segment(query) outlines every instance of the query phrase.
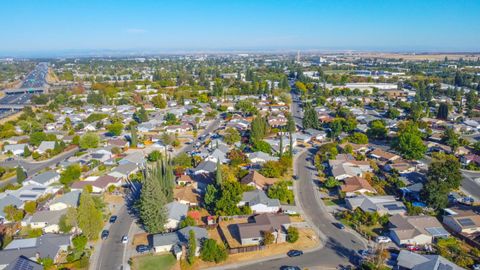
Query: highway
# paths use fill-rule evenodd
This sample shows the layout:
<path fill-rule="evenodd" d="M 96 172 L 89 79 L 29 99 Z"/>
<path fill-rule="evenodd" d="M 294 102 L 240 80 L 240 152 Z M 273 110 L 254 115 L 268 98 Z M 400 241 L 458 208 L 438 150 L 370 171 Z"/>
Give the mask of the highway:
<path fill-rule="evenodd" d="M 127 255 L 126 249 L 131 247 L 130 242 L 126 245 L 121 243 L 121 239 L 123 235 L 129 235 L 129 241 L 133 241 L 133 236 L 131 230 L 133 223 L 136 219 L 134 213 L 129 212 L 128 206 L 133 202 L 128 195 L 127 198 L 126 203 L 122 206 L 117 214 L 118 218 L 116 222 L 109 227 L 108 226 L 104 229 L 109 229 L 110 233 L 109 238 L 102 242 L 98 251 L 100 253 L 92 255 L 91 264 L 91 269 L 124 269 L 128 267 L 126 253 Z M 199 136 L 210 134 L 219 127 L 222 120 L 220 117 L 212 122 Z M 183 146 L 182 148 L 177 150 L 174 154 L 175 155 L 193 150 L 193 146 L 198 140 L 194 140 L 191 144 Z"/>

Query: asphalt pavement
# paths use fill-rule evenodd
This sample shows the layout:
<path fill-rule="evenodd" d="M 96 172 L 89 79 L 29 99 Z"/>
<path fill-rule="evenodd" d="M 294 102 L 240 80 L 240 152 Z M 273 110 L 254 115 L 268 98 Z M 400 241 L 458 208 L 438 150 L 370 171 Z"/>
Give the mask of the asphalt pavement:
<path fill-rule="evenodd" d="M 79 149 L 77 147 L 59 154 L 56 156 L 48 160 L 37 162 L 30 162 L 23 160 L 19 159 L 15 159 L 1 162 L 0 165 L 2 167 L 7 167 L 9 168 L 21 166 L 26 170 L 27 176 L 31 176 L 35 174 L 48 167 L 53 166 L 62 161 L 74 155 Z M 0 182 L 0 188 L 8 184 L 16 182 L 16 176 L 10 178 Z"/>

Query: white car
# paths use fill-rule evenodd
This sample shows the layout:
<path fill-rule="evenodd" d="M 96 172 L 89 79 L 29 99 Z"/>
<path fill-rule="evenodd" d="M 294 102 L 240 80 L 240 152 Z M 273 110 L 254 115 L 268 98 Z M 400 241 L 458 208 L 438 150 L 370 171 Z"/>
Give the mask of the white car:
<path fill-rule="evenodd" d="M 379 236 L 376 238 L 376 242 L 379 243 L 387 243 L 391 242 L 391 239 L 389 237 L 383 236 Z"/>
<path fill-rule="evenodd" d="M 126 235 L 124 235 L 121 240 L 122 244 L 127 244 L 128 242 L 128 236 Z"/>

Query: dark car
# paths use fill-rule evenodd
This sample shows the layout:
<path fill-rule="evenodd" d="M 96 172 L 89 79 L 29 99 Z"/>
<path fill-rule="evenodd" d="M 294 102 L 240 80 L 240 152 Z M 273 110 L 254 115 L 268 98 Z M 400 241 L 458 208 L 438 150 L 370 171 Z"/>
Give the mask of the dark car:
<path fill-rule="evenodd" d="M 280 270 L 301 270 L 301 268 L 297 266 L 282 266 L 281 265 Z"/>
<path fill-rule="evenodd" d="M 115 215 L 114 215 L 110 217 L 109 222 L 113 224 L 114 223 L 115 223 L 118 217 Z"/>
<path fill-rule="evenodd" d="M 303 251 L 299 250 L 291 250 L 287 252 L 287 255 L 290 257 L 295 257 L 303 255 Z"/>
<path fill-rule="evenodd" d="M 344 225 L 341 223 L 334 223 L 335 226 L 339 229 L 345 230 L 344 229 L 346 228 L 345 225 Z"/>
<path fill-rule="evenodd" d="M 146 245 L 138 245 L 136 248 L 137 252 L 140 253 L 145 253 L 150 251 L 150 247 Z"/>
<path fill-rule="evenodd" d="M 107 239 L 109 235 L 109 231 L 107 230 L 103 230 L 101 234 L 101 239 L 103 240 Z"/>

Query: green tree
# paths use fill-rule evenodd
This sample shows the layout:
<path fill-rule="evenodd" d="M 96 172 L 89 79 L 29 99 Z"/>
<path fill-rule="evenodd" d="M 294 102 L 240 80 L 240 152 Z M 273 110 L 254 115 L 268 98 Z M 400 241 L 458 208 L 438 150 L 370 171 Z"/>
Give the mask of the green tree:
<path fill-rule="evenodd" d="M 16 171 L 16 177 L 17 183 L 22 184 L 23 182 L 27 177 L 25 170 L 20 166 L 17 166 Z"/>
<path fill-rule="evenodd" d="M 330 189 L 336 187 L 340 185 L 340 182 L 336 179 L 333 177 L 328 177 L 324 183 L 325 187 Z"/>
<path fill-rule="evenodd" d="M 244 115 L 252 115 L 256 113 L 257 112 L 257 108 L 256 108 L 251 100 L 241 100 L 237 102 L 235 106 L 235 109 L 240 111 Z"/>
<path fill-rule="evenodd" d="M 393 141 L 393 145 L 395 149 L 401 153 L 404 158 L 409 159 L 421 159 L 424 155 L 427 149 L 427 147 L 423 142 L 420 131 L 419 131 L 417 126 L 413 123 L 407 122 L 404 128 L 399 131 L 397 138 Z"/>
<path fill-rule="evenodd" d="M 107 129 L 109 133 L 115 136 L 117 136 L 121 135 L 124 128 L 124 125 L 120 122 L 116 122 L 107 126 Z"/>
<path fill-rule="evenodd" d="M 166 108 L 167 104 L 167 101 L 160 95 L 155 95 L 151 100 L 152 104 L 156 107 L 162 109 Z"/>
<path fill-rule="evenodd" d="M 69 185 L 75 181 L 78 181 L 81 175 L 82 170 L 79 164 L 75 163 L 68 166 L 60 175 L 60 182 L 65 185 Z"/>
<path fill-rule="evenodd" d="M 445 103 L 441 103 L 439 106 L 437 113 L 437 119 L 441 119 L 446 120 L 448 119 L 449 109 L 447 104 Z"/>
<path fill-rule="evenodd" d="M 82 234 L 81 234 L 72 238 L 72 242 L 73 246 L 76 251 L 83 251 L 85 248 L 87 244 L 88 240 L 86 236 Z"/>
<path fill-rule="evenodd" d="M 79 141 L 79 144 L 81 148 L 86 149 L 97 148 L 100 140 L 99 136 L 95 133 L 91 132 L 87 132 L 82 136 L 81 137 Z"/>
<path fill-rule="evenodd" d="M 25 212 L 31 215 L 35 213 L 37 208 L 37 204 L 36 201 L 27 201 L 26 203 L 25 201 L 24 208 Z"/>
<path fill-rule="evenodd" d="M 445 144 L 451 147 L 453 154 L 456 150 L 460 145 L 460 138 L 459 134 L 456 133 L 453 128 L 447 127 L 443 135 L 442 140 Z"/>
<path fill-rule="evenodd" d="M 214 212 L 215 208 L 215 205 L 218 198 L 218 191 L 214 184 L 209 184 L 207 187 L 206 193 L 204 197 L 204 201 L 207 208 L 210 212 Z"/>
<path fill-rule="evenodd" d="M 166 197 L 158 180 L 153 172 L 150 169 L 142 182 L 142 188 L 138 206 L 141 219 L 147 232 L 151 233 L 155 233 L 164 232 L 165 229 L 164 226 L 167 221 L 167 213 L 165 207 L 167 203 Z"/>
<path fill-rule="evenodd" d="M 422 191 L 422 194 L 429 206 L 435 209 L 444 209 L 448 203 L 448 194 L 453 189 L 457 189 L 460 185 L 462 178 L 460 171 L 461 166 L 458 160 L 455 156 L 441 153 L 433 154 L 432 162 L 429 167 L 427 174 L 427 180 Z"/>
<path fill-rule="evenodd" d="M 78 216 L 77 218 L 79 227 L 84 235 L 91 240 L 95 240 L 98 238 L 99 234 L 103 227 L 103 218 L 101 210 L 97 208 L 93 198 L 88 192 L 82 192 L 80 196 L 80 201 L 77 212 Z"/>
<path fill-rule="evenodd" d="M 26 145 L 25 144 L 23 156 L 26 157 L 28 157 L 32 154 L 28 146 Z"/>
<path fill-rule="evenodd" d="M 349 142 L 357 144 L 368 144 L 368 138 L 365 134 L 357 132 L 354 133 L 348 137 Z"/>
<path fill-rule="evenodd" d="M 385 127 L 385 123 L 381 120 L 375 120 L 371 122 L 370 121 L 369 128 L 367 131 L 367 134 L 369 138 L 376 139 L 385 139 L 387 134 L 387 128 Z"/>
<path fill-rule="evenodd" d="M 19 222 L 20 221 L 24 218 L 24 211 L 20 209 L 19 210 L 16 206 L 10 205 L 8 205 L 4 207 L 3 211 L 5 214 L 5 216 L 6 220 L 11 221 Z"/>
<path fill-rule="evenodd" d="M 196 225 L 196 221 L 192 217 L 188 216 L 187 217 L 180 221 L 179 226 L 179 228 L 184 228 L 190 226 L 194 226 Z"/>
<path fill-rule="evenodd" d="M 280 181 L 270 186 L 267 192 L 268 197 L 273 199 L 277 199 L 284 203 L 292 204 L 294 201 L 294 196 L 293 191 L 288 188 L 291 186 L 291 181 L 290 183 L 286 181 Z"/>
<path fill-rule="evenodd" d="M 225 247 L 221 246 L 213 239 L 206 239 L 203 243 L 200 252 L 200 256 L 203 261 L 219 263 L 227 259 L 228 255 L 228 254 Z"/>
<path fill-rule="evenodd" d="M 133 118 L 137 123 L 141 123 L 149 121 L 148 120 L 148 114 L 143 106 L 141 108 L 134 113 Z"/>
<path fill-rule="evenodd" d="M 305 106 L 304 111 L 304 116 L 302 120 L 302 124 L 304 129 L 312 128 L 317 129 L 321 128 L 320 127 L 320 124 L 317 113 L 316 112 L 312 105 L 309 103 L 308 102 Z"/>
<path fill-rule="evenodd" d="M 219 160 L 217 160 L 216 169 L 216 177 L 215 182 L 217 186 L 221 186 L 222 182 L 223 182 L 222 175 L 222 170 L 220 168 L 220 164 Z"/>
<path fill-rule="evenodd" d="M 162 154 L 157 150 L 152 151 L 149 155 L 148 153 L 147 160 L 151 162 L 155 162 L 159 161 L 162 157 Z"/>
<path fill-rule="evenodd" d="M 287 231 L 287 241 L 290 243 L 295 243 L 299 238 L 299 232 L 297 228 L 293 226 L 290 226 Z"/>
<path fill-rule="evenodd" d="M 195 262 L 196 252 L 197 245 L 196 240 L 195 232 L 192 230 L 190 230 L 189 233 L 188 247 L 187 258 L 188 263 L 191 265 Z"/>
<path fill-rule="evenodd" d="M 397 109 L 393 107 L 391 107 L 387 110 L 386 115 L 387 117 L 391 119 L 395 119 L 399 117 L 400 115 L 400 111 Z"/>
<path fill-rule="evenodd" d="M 258 141 L 260 141 L 265 137 L 268 132 L 268 128 L 269 128 L 268 124 L 265 118 L 258 116 L 251 122 L 250 139 L 253 144 L 254 143 Z"/>
<path fill-rule="evenodd" d="M 263 231 L 263 244 L 266 245 L 270 245 L 274 243 L 275 239 L 274 235 L 271 232 L 267 231 Z"/>
<path fill-rule="evenodd" d="M 138 142 L 138 138 L 137 129 L 136 125 L 131 125 L 130 129 L 131 127 L 130 133 L 131 131 L 130 138 L 130 146 L 134 148 L 137 147 Z"/>
<path fill-rule="evenodd" d="M 231 145 L 235 143 L 240 141 L 241 137 L 241 136 L 237 129 L 233 128 L 230 127 L 225 130 L 225 133 L 223 137 L 224 141 L 228 144 Z"/>

